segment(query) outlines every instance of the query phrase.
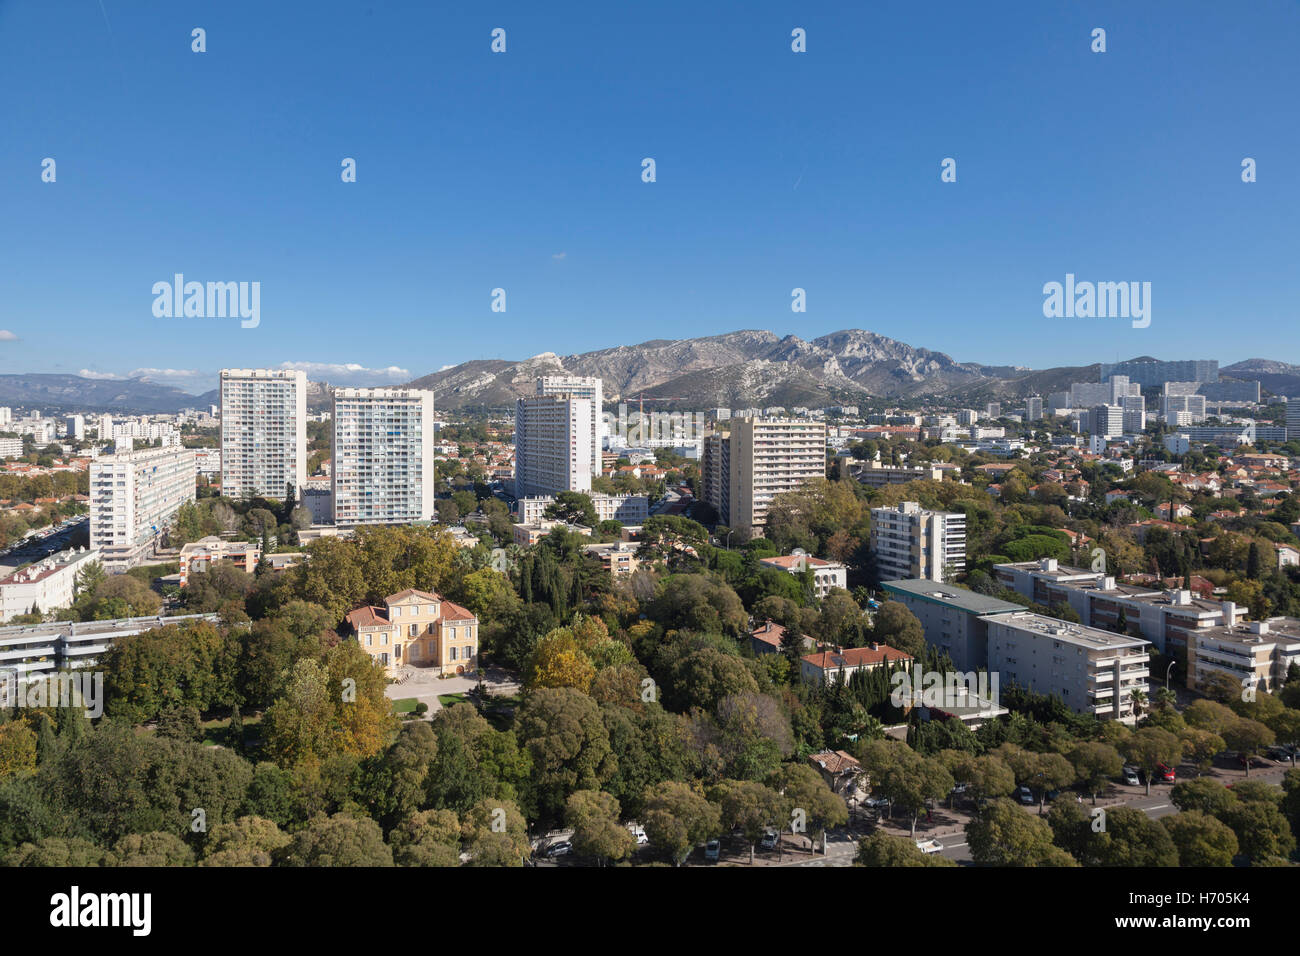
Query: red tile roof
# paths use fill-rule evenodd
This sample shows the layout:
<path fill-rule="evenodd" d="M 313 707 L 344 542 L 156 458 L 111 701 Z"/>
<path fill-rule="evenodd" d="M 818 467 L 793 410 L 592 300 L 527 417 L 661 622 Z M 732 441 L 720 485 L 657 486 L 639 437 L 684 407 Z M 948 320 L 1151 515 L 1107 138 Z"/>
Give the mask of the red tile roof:
<path fill-rule="evenodd" d="M 913 661 L 912 656 L 888 645 L 880 644 L 875 650 L 870 647 L 848 648 L 840 652 L 832 650 L 824 650 L 811 655 L 804 656 L 802 660 L 823 670 L 835 670 L 843 667 L 856 668 L 898 661 Z"/>

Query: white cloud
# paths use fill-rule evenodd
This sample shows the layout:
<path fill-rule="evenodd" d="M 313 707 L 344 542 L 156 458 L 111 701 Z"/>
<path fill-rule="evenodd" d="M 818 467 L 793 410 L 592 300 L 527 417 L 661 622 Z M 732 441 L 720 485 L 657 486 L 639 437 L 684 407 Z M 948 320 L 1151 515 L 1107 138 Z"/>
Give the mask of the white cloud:
<path fill-rule="evenodd" d="M 565 259 L 568 253 L 563 251 L 556 254 L 552 254 L 552 258 L 557 261 Z"/>
<path fill-rule="evenodd" d="M 113 373 L 102 372 L 86 369 L 80 369 L 77 375 L 84 378 L 104 380 L 120 379 L 124 377 Z"/>
<path fill-rule="evenodd" d="M 8 342 L 19 341 L 19 336 L 8 330 L 0 330 L 0 341 Z"/>
<path fill-rule="evenodd" d="M 370 368 L 354 363 L 343 364 L 311 362 L 282 362 L 279 368 L 289 370 L 300 370 L 306 372 L 309 379 L 316 381 L 326 381 L 333 385 L 348 386 L 365 386 L 402 384 L 414 378 L 410 371 L 396 366 L 390 366 L 386 368 Z"/>

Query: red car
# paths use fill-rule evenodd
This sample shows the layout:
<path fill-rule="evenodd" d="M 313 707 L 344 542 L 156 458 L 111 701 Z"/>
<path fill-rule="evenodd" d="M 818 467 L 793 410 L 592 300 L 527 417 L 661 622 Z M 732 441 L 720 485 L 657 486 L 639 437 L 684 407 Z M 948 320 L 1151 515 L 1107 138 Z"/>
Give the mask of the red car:
<path fill-rule="evenodd" d="M 1163 764 L 1158 764 L 1156 775 L 1161 782 L 1170 783 L 1174 783 L 1176 779 L 1175 770 Z"/>

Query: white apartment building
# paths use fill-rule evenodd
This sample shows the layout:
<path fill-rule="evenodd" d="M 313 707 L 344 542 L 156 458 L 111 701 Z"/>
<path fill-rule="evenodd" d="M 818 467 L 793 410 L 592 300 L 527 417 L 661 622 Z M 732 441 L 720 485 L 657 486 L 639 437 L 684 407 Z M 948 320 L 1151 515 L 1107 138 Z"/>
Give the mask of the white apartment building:
<path fill-rule="evenodd" d="M 1026 419 L 1029 421 L 1037 421 L 1042 419 L 1043 415 L 1043 399 L 1039 396 L 1029 396 L 1026 400 Z"/>
<path fill-rule="evenodd" d="M 222 369 L 220 376 L 221 412 L 222 494 L 235 499 L 253 495 L 284 499 L 290 484 L 297 495 L 306 478 L 307 451 L 306 430 L 306 373 L 298 370 L 248 369 Z"/>
<path fill-rule="evenodd" d="M 830 561 L 802 554 L 762 558 L 759 564 L 797 576 L 807 571 L 811 571 L 813 575 L 813 591 L 818 599 L 824 599 L 832 589 L 847 589 L 847 566 L 839 562 Z"/>
<path fill-rule="evenodd" d="M 17 616 L 29 613 L 36 609 L 41 613 L 68 607 L 73 603 L 76 576 L 86 565 L 99 560 L 99 552 L 93 549 L 75 548 L 51 556 L 41 561 L 0 578 L 0 622 L 7 622 Z"/>
<path fill-rule="evenodd" d="M 999 675 L 1000 687 L 1004 690 L 1014 685 L 1042 694 L 1058 697 L 1075 712 L 1091 714 L 1103 720 L 1113 719 L 1131 725 L 1137 722 L 1132 695 L 1135 690 L 1149 696 L 1148 684 L 1150 644 L 1146 640 L 1070 623 L 1027 611 L 993 615 L 987 618 L 988 670 Z"/>
<path fill-rule="evenodd" d="M 425 390 L 378 388 L 345 388 L 335 389 L 331 478 L 334 521 L 341 525 L 427 521 L 435 518 L 435 424 L 433 392 Z"/>
<path fill-rule="evenodd" d="M 1089 418 L 1089 431 L 1092 435 L 1107 438 L 1115 437 L 1124 434 L 1124 410 L 1122 406 L 1102 404 L 1092 408 Z"/>
<path fill-rule="evenodd" d="M 23 442 L 21 438 L 0 438 L 0 458 L 17 457 L 22 455 L 23 451 Z"/>
<path fill-rule="evenodd" d="M 89 479 L 90 495 L 90 547 L 101 552 L 101 562 L 108 571 L 125 570 L 141 561 L 183 503 L 194 500 L 196 495 L 196 469 L 194 451 L 176 447 L 164 447 L 105 455 L 91 462 Z"/>
<path fill-rule="evenodd" d="M 5 406 L 0 407 L 0 428 L 4 428 L 7 429 L 13 423 L 12 408 Z"/>
<path fill-rule="evenodd" d="M 593 460 L 599 462 L 599 450 L 593 455 L 593 405 L 590 399 L 567 394 L 520 398 L 516 404 L 514 437 L 515 445 L 515 494 L 517 498 L 554 495 L 561 491 L 590 492 Z"/>
<path fill-rule="evenodd" d="M 1300 396 L 1287 401 L 1285 424 L 1287 440 L 1300 439 Z"/>
<path fill-rule="evenodd" d="M 196 472 L 201 475 L 219 475 L 222 467 L 222 453 L 220 448 L 199 448 L 194 450 L 196 454 Z"/>
<path fill-rule="evenodd" d="M 1161 399 L 1160 412 L 1161 418 L 1169 424 L 1176 426 L 1191 425 L 1205 421 L 1207 412 L 1205 396 L 1197 394 L 1186 394 L 1176 390 L 1169 390 L 1178 383 L 1166 383 Z"/>
<path fill-rule="evenodd" d="M 871 546 L 880 580 L 923 579 L 942 582 L 948 572 L 960 572 L 965 568 L 966 546 L 965 514 L 924 509 L 916 502 L 902 502 L 895 508 L 873 508 L 871 514 Z"/>
<path fill-rule="evenodd" d="M 642 524 L 649 516 L 649 496 L 625 494 L 621 495 L 589 494 L 599 521 L 614 520 L 626 524 Z M 534 496 L 520 499 L 516 502 L 518 523 L 533 524 L 545 518 L 545 510 L 557 501 L 554 496 Z"/>
<path fill-rule="evenodd" d="M 597 377 L 561 376 L 544 376 L 538 378 L 536 385 L 536 394 L 540 396 L 550 396 L 569 395 L 590 400 L 592 409 L 591 434 L 592 466 L 591 475 L 599 475 L 602 467 L 601 453 L 606 430 L 603 412 L 603 380 Z"/>
<path fill-rule="evenodd" d="M 826 427 L 824 423 L 805 419 L 750 417 L 733 419 L 729 445 L 729 526 L 743 538 L 761 535 L 771 502 L 777 495 L 797 490 L 810 480 L 826 477 Z"/>
<path fill-rule="evenodd" d="M 1291 664 L 1300 662 L 1300 620 L 1286 617 L 1275 617 L 1262 621 L 1224 625 L 1197 632 L 1188 647 L 1187 687 L 1198 691 L 1212 675 L 1225 675 L 1243 688 L 1253 687 L 1262 692 L 1274 692 L 1283 681 Z"/>
<path fill-rule="evenodd" d="M 83 416 L 78 414 L 65 417 L 65 437 L 71 440 L 82 441 L 85 436 L 85 420 Z"/>

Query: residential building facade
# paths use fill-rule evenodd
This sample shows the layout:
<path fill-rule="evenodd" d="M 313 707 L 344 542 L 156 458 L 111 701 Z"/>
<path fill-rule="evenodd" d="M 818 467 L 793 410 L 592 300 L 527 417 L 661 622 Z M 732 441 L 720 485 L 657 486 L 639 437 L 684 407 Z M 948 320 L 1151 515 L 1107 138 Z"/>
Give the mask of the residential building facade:
<path fill-rule="evenodd" d="M 428 390 L 376 388 L 339 388 L 334 392 L 333 437 L 331 474 L 333 518 L 338 525 L 395 524 L 432 520 L 435 516 L 435 426 L 433 393 Z"/>
<path fill-rule="evenodd" d="M 920 578 L 942 582 L 946 575 L 964 570 L 966 553 L 965 515 L 961 513 L 934 511 L 922 508 L 917 502 L 904 502 L 893 508 L 874 508 L 871 512 L 871 548 L 881 580 Z"/>
<path fill-rule="evenodd" d="M 103 455 L 90 463 L 90 547 L 100 552 L 102 565 L 109 571 L 125 570 L 144 559 L 182 504 L 196 500 L 196 473 L 194 452 L 180 447 L 165 447 Z"/>
<path fill-rule="evenodd" d="M 252 369 L 223 369 L 220 374 L 221 416 L 221 479 L 223 496 L 239 499 L 250 495 L 284 499 L 291 485 L 296 496 L 306 479 L 307 452 L 306 431 L 306 373 L 298 370 Z"/>

